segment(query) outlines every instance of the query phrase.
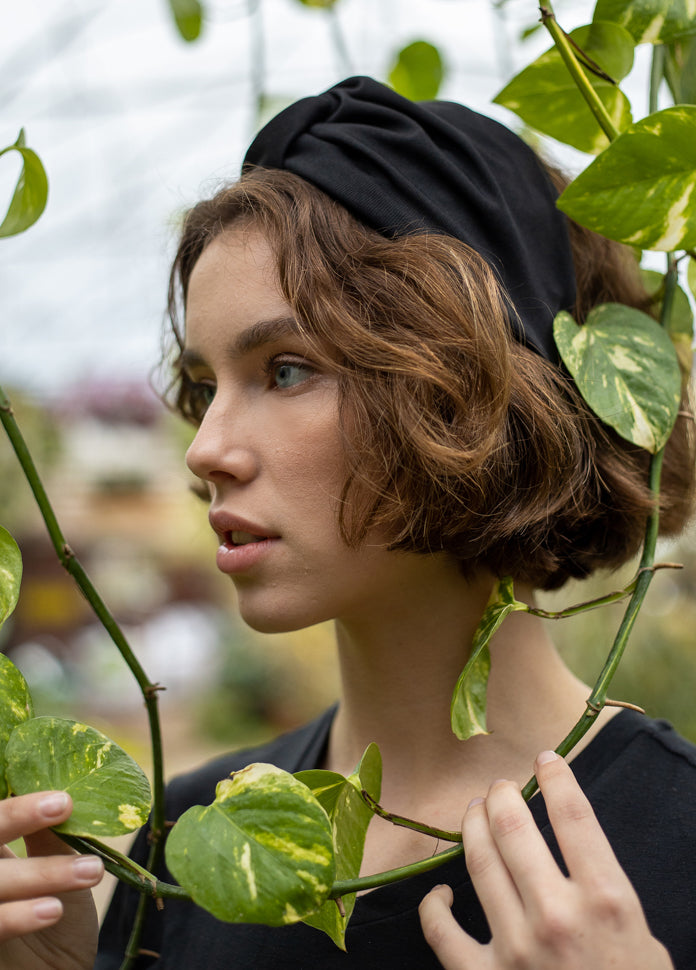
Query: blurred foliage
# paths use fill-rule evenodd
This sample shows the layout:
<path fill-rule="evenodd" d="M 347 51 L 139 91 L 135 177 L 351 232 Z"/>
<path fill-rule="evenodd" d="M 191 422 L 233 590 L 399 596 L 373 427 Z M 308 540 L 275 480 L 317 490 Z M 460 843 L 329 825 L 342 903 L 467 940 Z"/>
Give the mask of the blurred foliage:
<path fill-rule="evenodd" d="M 199 0 L 168 0 L 169 7 L 177 29 L 182 39 L 187 42 L 192 42 L 200 37 L 203 21 L 203 8 Z"/>
<path fill-rule="evenodd" d="M 425 40 L 416 40 L 398 52 L 397 58 L 388 75 L 389 84 L 400 94 L 415 101 L 434 99 L 437 95 L 445 73 L 445 67 L 440 53 L 435 46 Z"/>
<path fill-rule="evenodd" d="M 56 417 L 45 407 L 38 404 L 20 391 L 8 390 L 14 410 L 21 413 L 23 433 L 27 441 L 31 443 L 31 451 L 37 466 L 43 474 L 48 473 L 59 464 L 63 451 L 62 437 Z M 33 497 L 19 464 L 9 446 L 3 446 L 0 450 L 0 507 L 4 524 L 11 524 L 14 533 L 19 533 L 39 518 Z"/>

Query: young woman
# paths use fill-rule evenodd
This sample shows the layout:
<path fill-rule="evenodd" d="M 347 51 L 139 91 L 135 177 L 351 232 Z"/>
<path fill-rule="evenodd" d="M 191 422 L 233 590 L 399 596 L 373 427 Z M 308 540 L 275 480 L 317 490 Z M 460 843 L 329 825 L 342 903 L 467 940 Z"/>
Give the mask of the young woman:
<path fill-rule="evenodd" d="M 349 774 L 369 742 L 379 743 L 384 763 L 382 805 L 448 830 L 462 826 L 466 860 L 359 896 L 347 935 L 347 954 L 304 923 L 281 928 L 221 923 L 192 904 L 170 901 L 147 917 L 138 969 L 219 970 L 230 967 L 491 970 L 610 970 L 691 970 L 696 962 L 694 847 L 696 752 L 666 725 L 628 711 L 605 710 L 567 764 L 551 751 L 582 713 L 589 690 L 562 664 L 539 619 L 514 613 L 493 639 L 488 711 L 490 734 L 459 743 L 449 728 L 449 699 L 496 576 L 513 575 L 519 598 L 627 560 L 639 548 L 651 501 L 646 486 L 647 456 L 604 427 L 587 409 L 555 354 L 550 325 L 558 309 L 569 308 L 581 324 L 592 305 L 611 300 L 646 306 L 631 254 L 566 222 L 556 209 L 553 177 L 513 133 L 457 104 L 412 104 L 370 79 L 354 78 L 290 107 L 264 129 L 250 149 L 242 179 L 189 212 L 172 276 L 171 308 L 178 353 L 175 403 L 200 428 L 186 458 L 210 496 L 210 523 L 218 538 L 217 566 L 233 580 L 242 617 L 258 631 L 276 632 L 334 619 L 342 681 L 340 703 L 315 722 L 260 749 L 231 755 L 171 783 L 167 818 L 212 800 L 217 781 L 251 761 L 272 762 L 290 771 L 321 766 Z M 110 970 L 119 966 L 137 900 L 120 886 L 103 928 L 98 953 L 87 889 L 100 878 L 100 864 L 72 858 L 47 829 L 70 815 L 69 801 L 56 793 L 14 799 L 0 805 L 0 839 L 25 835 L 31 859 L 0 862 L 0 969 Z M 662 530 L 679 532 L 690 510 L 694 461 L 690 421 L 680 417 L 668 448 L 662 499 Z M 368 874 L 427 857 L 439 849 L 434 839 L 374 818 L 368 831 L 362 872 Z M 543 795 L 525 806 L 519 788 L 536 771 Z M 148 849 L 142 832 L 133 850 L 140 860 Z"/>

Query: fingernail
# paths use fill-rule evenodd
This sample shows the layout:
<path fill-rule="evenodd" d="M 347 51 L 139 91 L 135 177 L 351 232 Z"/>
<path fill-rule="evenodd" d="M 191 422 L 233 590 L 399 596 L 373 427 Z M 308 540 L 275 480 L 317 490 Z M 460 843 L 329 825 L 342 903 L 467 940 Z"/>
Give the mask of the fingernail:
<path fill-rule="evenodd" d="M 103 870 L 103 865 L 100 859 L 94 856 L 87 855 L 77 858 L 73 863 L 73 871 L 77 878 L 84 881 L 91 881 L 99 877 Z"/>
<path fill-rule="evenodd" d="M 53 921 L 61 915 L 62 911 L 62 905 L 58 899 L 45 899 L 36 902 L 33 908 L 34 914 L 38 919 L 46 921 Z"/>
<path fill-rule="evenodd" d="M 39 803 L 39 807 L 41 812 L 45 817 L 50 818 L 56 817 L 63 814 L 68 805 L 68 795 L 64 792 L 55 792 L 45 796 Z"/>
<path fill-rule="evenodd" d="M 470 801 L 468 805 L 468 810 L 475 806 L 483 803 L 486 800 L 482 797 L 475 797 Z"/>
<path fill-rule="evenodd" d="M 556 752 L 552 750 L 543 751 L 538 755 L 536 760 L 537 764 L 542 765 L 549 763 L 553 761 L 558 760 L 558 756 Z"/>

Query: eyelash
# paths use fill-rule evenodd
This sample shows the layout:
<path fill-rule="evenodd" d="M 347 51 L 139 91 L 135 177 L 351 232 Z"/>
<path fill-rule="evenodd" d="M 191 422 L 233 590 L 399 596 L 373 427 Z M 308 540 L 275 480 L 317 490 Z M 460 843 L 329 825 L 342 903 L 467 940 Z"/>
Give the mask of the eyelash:
<path fill-rule="evenodd" d="M 264 372 L 269 385 L 273 388 L 279 390 L 289 390 L 303 383 L 311 377 L 314 369 L 306 360 L 286 355 L 269 355 L 264 364 Z M 308 376 L 287 388 L 279 386 L 276 381 L 274 376 L 276 371 L 282 366 L 293 367 L 306 371 Z"/>

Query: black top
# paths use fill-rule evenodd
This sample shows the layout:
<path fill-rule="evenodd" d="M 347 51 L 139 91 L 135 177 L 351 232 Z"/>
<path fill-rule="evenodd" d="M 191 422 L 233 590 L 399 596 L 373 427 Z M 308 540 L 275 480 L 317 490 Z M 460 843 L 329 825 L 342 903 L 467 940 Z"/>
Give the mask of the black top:
<path fill-rule="evenodd" d="M 638 892 L 653 934 L 667 947 L 677 970 L 695 970 L 696 956 L 696 748 L 680 737 L 666 722 L 653 720 L 630 711 L 623 711 L 612 719 L 572 762 L 572 768 L 588 796 L 620 862 Z M 422 937 L 416 906 L 431 887 L 446 881 L 455 891 L 454 915 L 467 932 L 483 943 L 491 938 L 486 921 L 469 879 L 461 857 L 431 872 L 359 896 L 347 933 L 347 953 L 340 951 L 325 935 L 300 923 L 283 928 L 223 923 L 189 902 L 167 901 L 163 912 L 150 911 L 141 946 L 160 955 L 139 958 L 136 970 L 227 970 L 238 967 L 259 970 L 389 970 L 436 970 L 441 966 Z M 265 746 L 223 757 L 175 781 L 168 788 L 168 818 L 175 818 L 192 805 L 211 803 L 219 779 L 253 761 L 271 762 L 289 771 L 315 767 L 321 762 L 333 714 L 330 710 L 314 722 Z M 120 884 L 104 923 L 95 970 L 119 970 L 137 896 Z M 559 855 L 541 796 L 531 800 L 531 811 L 557 859 Z M 144 861 L 147 840 L 141 832 L 133 849 L 134 858 Z"/>

